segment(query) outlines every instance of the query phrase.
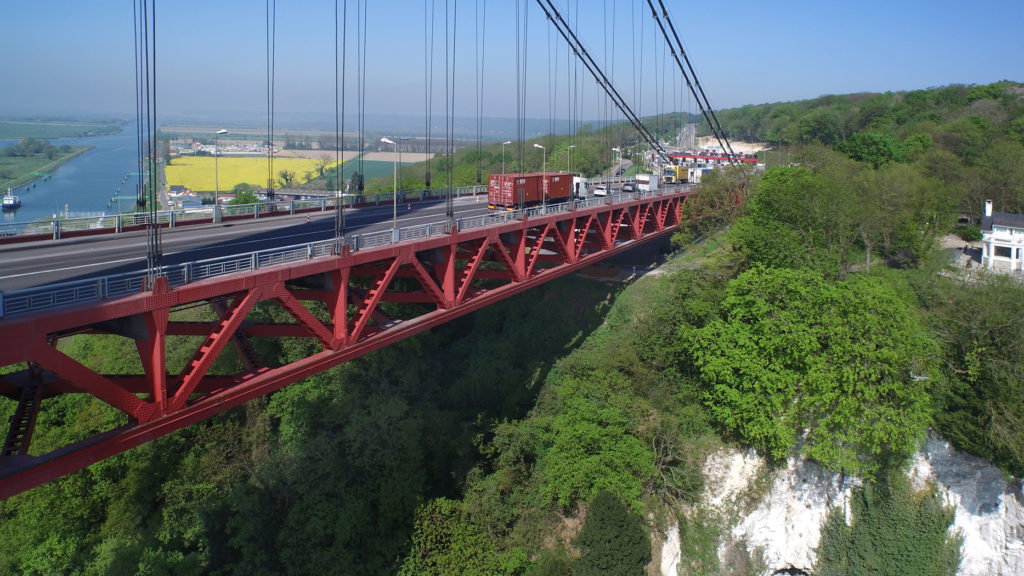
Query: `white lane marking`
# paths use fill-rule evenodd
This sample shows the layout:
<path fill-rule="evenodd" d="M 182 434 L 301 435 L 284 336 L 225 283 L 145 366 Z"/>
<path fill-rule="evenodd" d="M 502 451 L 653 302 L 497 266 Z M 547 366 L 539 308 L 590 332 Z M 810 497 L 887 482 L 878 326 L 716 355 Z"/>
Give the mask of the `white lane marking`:
<path fill-rule="evenodd" d="M 113 260 L 67 267 L 0 276 L 0 280 L 17 278 L 50 273 L 57 273 L 135 261 L 141 260 L 141 256 L 132 258 Z M 266 242 L 266 239 L 258 240 L 234 241 L 213 245 L 219 248 Z M 410 217 L 407 213 L 403 221 L 426 219 L 432 219 L 436 221 L 438 214 L 425 214 Z M 181 254 L 208 249 L 212 246 L 202 246 L 204 247 L 192 248 L 164 254 L 166 255 Z M 274 238 L 295 238 L 319 233 L 311 231 L 284 236 L 278 236 Z M 127 247 L 123 246 L 118 251 L 122 251 Z M 136 245 L 142 245 L 142 242 L 137 242 Z M 86 249 L 79 250 L 83 252 L 90 250 Z"/>
<path fill-rule="evenodd" d="M 141 258 L 136 257 L 126 259 L 114 260 L 68 267 L 62 268 L 37 271 L 11 275 L 0 276 L 0 279 L 10 279 L 35 275 L 69 271 L 100 266 L 104 266 L 112 264 L 117 264 L 127 262 L 137 261 Z"/>

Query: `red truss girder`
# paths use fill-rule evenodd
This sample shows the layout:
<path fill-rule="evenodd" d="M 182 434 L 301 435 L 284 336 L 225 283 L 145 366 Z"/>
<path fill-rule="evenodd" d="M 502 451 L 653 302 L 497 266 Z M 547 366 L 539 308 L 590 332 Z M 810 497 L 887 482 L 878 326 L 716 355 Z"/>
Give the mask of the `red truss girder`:
<path fill-rule="evenodd" d="M 88 393 L 126 414 L 128 424 L 40 457 L 22 453 L 0 456 L 0 500 L 226 410 L 337 365 L 590 264 L 671 231 L 680 221 L 685 192 L 673 195 L 556 214 L 379 248 L 272 267 L 186 285 L 172 290 L 160 278 L 153 291 L 113 301 L 0 321 L 0 367 L 25 362 L 31 369 L 0 376 L 0 393 L 16 400 L 24 389 L 45 391 L 45 397 L 66 393 Z M 96 373 L 59 350 L 59 338 L 76 333 L 86 337 L 99 333 L 117 333 L 134 339 L 143 373 L 135 375 L 109 375 Z M 234 374 L 208 374 L 213 362 L 230 341 L 243 351 L 252 337 L 305 337 L 317 340 L 320 352 L 282 367 L 261 367 L 254 358 L 242 363 L 247 366 Z M 167 336 L 203 337 L 190 360 L 178 374 L 168 372 L 165 353 Z M 257 302 L 274 301 L 292 318 L 285 324 L 256 324 L 245 320 Z M 219 318 L 213 323 L 174 321 L 173 310 L 213 302 Z M 393 303 L 420 304 L 411 317 L 395 318 Z"/>

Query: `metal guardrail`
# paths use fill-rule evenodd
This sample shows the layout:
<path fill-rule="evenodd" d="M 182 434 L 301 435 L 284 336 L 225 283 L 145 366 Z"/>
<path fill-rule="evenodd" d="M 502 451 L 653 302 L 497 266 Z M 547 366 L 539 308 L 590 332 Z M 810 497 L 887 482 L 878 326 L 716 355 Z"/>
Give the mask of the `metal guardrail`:
<path fill-rule="evenodd" d="M 445 221 L 349 236 L 337 241 L 333 239 L 161 267 L 157 274 L 167 277 L 170 286 L 179 286 L 216 277 L 339 254 L 343 245 L 347 245 L 352 252 L 388 245 L 403 241 L 443 235 L 450 232 L 451 224 Z M 88 302 L 118 298 L 143 292 L 147 287 L 147 270 L 139 271 L 16 290 L 0 294 L 0 317 L 9 317 Z M 469 230 L 539 216 L 663 195 L 680 191 L 676 188 L 647 192 L 637 192 L 576 200 L 569 202 L 456 219 L 454 223 L 459 230 Z"/>
<path fill-rule="evenodd" d="M 48 218 L 25 222 L 0 222 L 0 238 L 23 235 L 45 235 L 58 239 L 68 232 L 91 230 L 106 230 L 115 234 L 134 225 L 145 225 L 150 222 L 149 213 L 125 213 L 109 215 L 65 218 Z M 340 204 L 347 208 L 358 206 L 390 204 L 396 200 L 390 192 L 369 195 L 345 194 L 340 198 L 333 196 L 325 196 L 314 199 L 280 200 L 251 204 L 220 206 L 221 218 L 247 217 L 256 219 L 271 213 L 295 213 L 299 211 L 334 209 Z M 193 209 L 161 210 L 156 213 L 156 222 L 170 227 L 196 220 L 213 220 L 215 216 L 214 205 L 208 205 Z M 399 191 L 398 203 L 444 198 L 444 189 L 419 190 Z M 486 193 L 486 186 L 456 187 L 455 192 L 456 197 Z"/>

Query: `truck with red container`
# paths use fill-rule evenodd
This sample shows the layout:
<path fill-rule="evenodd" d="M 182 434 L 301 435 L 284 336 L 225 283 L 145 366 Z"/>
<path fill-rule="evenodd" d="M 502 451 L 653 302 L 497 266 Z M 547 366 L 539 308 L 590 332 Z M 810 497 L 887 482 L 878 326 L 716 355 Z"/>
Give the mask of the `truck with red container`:
<path fill-rule="evenodd" d="M 517 208 L 539 205 L 543 203 L 558 203 L 568 200 L 572 194 L 574 174 L 569 173 L 550 172 L 546 173 L 516 173 L 492 174 L 489 179 L 488 196 L 488 207 L 493 210 L 513 210 Z"/>

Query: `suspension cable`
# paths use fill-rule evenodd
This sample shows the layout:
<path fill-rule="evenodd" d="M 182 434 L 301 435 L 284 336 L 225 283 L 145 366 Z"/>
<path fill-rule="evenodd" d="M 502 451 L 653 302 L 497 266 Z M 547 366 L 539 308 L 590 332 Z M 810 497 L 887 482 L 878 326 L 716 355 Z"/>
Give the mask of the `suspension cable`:
<path fill-rule="evenodd" d="M 619 110 L 623 113 L 633 126 L 655 149 L 667 162 L 668 158 L 663 148 L 634 113 L 584 47 L 575 33 L 567 24 L 551 0 L 536 0 L 549 19 L 566 41 L 571 43 L 575 52 L 598 84 Z"/>
<path fill-rule="evenodd" d="M 661 11 L 660 17 L 651 0 L 647 0 L 652 16 L 660 29 L 665 40 L 669 45 L 674 59 L 710 128 L 729 160 L 731 165 L 736 166 L 735 154 L 723 132 L 716 116 L 698 80 L 673 24 L 662 0 L 658 0 Z M 671 40 L 664 24 L 667 24 L 672 34 Z M 675 44 L 671 43 L 674 38 Z"/>

